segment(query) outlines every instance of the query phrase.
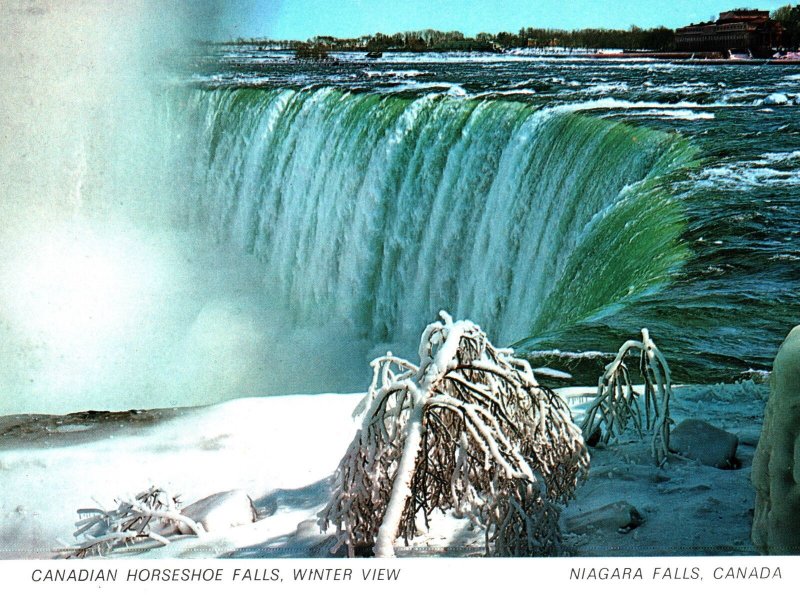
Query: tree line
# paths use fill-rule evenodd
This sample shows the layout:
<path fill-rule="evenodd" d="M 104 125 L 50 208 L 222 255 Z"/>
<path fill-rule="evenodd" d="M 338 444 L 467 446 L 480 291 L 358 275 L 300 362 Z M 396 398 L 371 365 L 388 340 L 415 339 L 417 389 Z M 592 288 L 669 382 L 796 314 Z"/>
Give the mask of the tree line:
<path fill-rule="evenodd" d="M 257 45 L 278 49 L 293 50 L 310 58 L 318 58 L 330 52 L 343 51 L 389 52 L 470 51 L 498 52 L 520 48 L 563 48 L 573 50 L 617 49 L 638 51 L 671 51 L 675 49 L 675 31 L 665 27 L 659 27 L 646 29 L 633 26 L 627 29 L 586 28 L 577 30 L 525 27 L 516 32 L 480 33 L 471 38 L 458 31 L 441 31 L 429 29 L 391 34 L 377 33 L 354 38 L 338 38 L 330 36 L 318 36 L 305 41 L 288 40 L 238 39 L 236 43 Z M 784 31 L 782 46 L 786 48 L 797 48 L 800 43 L 800 4 L 783 6 L 772 13 L 772 18 L 782 24 Z"/>
<path fill-rule="evenodd" d="M 518 32 L 480 33 L 471 38 L 458 31 L 447 32 L 429 29 L 391 34 L 377 33 L 356 38 L 337 38 L 330 36 L 318 36 L 305 41 L 285 40 L 239 39 L 236 43 L 268 46 L 273 48 L 308 52 L 310 47 L 317 51 L 417 52 L 440 51 L 479 51 L 496 52 L 519 48 L 615 49 L 664 51 L 674 48 L 674 31 L 664 27 L 644 29 L 635 26 L 625 30 L 599 29 L 584 29 L 571 31 L 547 28 L 522 28 Z"/>

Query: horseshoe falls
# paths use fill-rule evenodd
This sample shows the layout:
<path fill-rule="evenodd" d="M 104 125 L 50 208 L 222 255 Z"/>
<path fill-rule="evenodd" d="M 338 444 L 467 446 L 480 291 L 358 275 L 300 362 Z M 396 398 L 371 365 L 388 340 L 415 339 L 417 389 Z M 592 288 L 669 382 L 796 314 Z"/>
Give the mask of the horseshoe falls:
<path fill-rule="evenodd" d="M 669 184 L 694 164 L 696 151 L 682 136 L 571 112 L 498 99 L 466 100 L 438 92 L 410 98 L 391 94 L 346 92 L 331 86 L 308 90 L 278 89 L 223 89 L 194 91 L 190 101 L 191 121 L 197 121 L 195 175 L 202 190 L 186 208 L 208 228 L 215 239 L 254 255 L 262 262 L 272 290 L 299 322 L 314 323 L 333 318 L 350 320 L 360 334 L 375 343 L 387 343 L 406 353 L 414 348 L 422 329 L 441 310 L 477 321 L 497 343 L 511 345 L 600 316 L 665 283 L 688 255 L 679 238 L 683 228 L 682 208 L 669 192 Z"/>
<path fill-rule="evenodd" d="M 56 78 L 48 64 L 59 52 L 32 44 L 42 64 L 25 70 L 10 59 L 2 64 L 15 92 L 4 99 L 10 127 L 19 144 L 7 143 L 0 155 L 6 198 L 0 202 L 0 391 L 0 415 L 203 405 L 242 397 L 360 391 L 369 384 L 369 360 L 388 351 L 413 358 L 422 329 L 442 310 L 477 322 L 497 345 L 513 346 L 537 365 L 569 371 L 574 384 L 594 384 L 608 354 L 647 326 L 680 383 L 728 382 L 765 376 L 784 336 L 796 323 L 800 226 L 800 81 L 794 65 L 771 64 L 769 68 L 653 61 L 498 55 L 391 54 L 376 60 L 345 53 L 326 63 L 299 62 L 290 54 L 241 44 L 181 48 L 192 59 L 151 80 L 145 62 L 127 71 L 110 67 L 142 45 L 136 39 L 118 48 L 91 47 L 102 77 L 84 69 L 81 35 L 75 35 L 72 60 Z M 68 8 L 27 20 L 33 31 L 51 19 L 74 20 Z M 775 94 L 787 99 L 781 105 L 764 103 Z M 63 79 L 64 89 L 41 93 Z"/>

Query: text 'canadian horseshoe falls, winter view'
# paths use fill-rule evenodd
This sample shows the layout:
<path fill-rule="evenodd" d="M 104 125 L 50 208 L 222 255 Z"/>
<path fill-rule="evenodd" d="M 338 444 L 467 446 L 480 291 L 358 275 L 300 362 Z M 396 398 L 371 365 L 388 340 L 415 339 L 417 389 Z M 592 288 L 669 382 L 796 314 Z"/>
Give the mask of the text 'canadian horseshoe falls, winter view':
<path fill-rule="evenodd" d="M 629 10 L 623 23 L 511 0 L 503 21 L 491 2 L 474 2 L 474 13 L 418 6 L 399 15 L 389 2 L 202 2 L 179 9 L 144 0 L 123 8 L 92 0 L 83 6 L 15 0 L 0 8 L 3 143 L 0 157 L 0 559 L 345 557 L 487 556 L 698 556 L 679 568 L 628 568 L 628 580 L 783 581 L 790 567 L 757 554 L 800 554 L 799 391 L 800 273 L 800 7 L 765 1 L 761 10 L 731 9 L 718 1 L 669 4 L 608 2 L 610 12 Z M 79 576 L 40 569 L 35 582 L 117 581 L 106 573 Z M 593 582 L 614 570 L 576 563 L 567 579 Z M 306 581 L 286 567 L 262 580 Z M 710 556 L 749 556 L 732 564 Z M 403 27 L 416 33 L 374 34 Z"/>

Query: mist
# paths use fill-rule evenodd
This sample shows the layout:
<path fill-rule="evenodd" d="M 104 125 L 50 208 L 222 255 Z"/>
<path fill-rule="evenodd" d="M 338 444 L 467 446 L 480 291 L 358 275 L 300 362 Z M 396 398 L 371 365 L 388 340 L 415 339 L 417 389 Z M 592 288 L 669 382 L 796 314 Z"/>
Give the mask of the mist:
<path fill-rule="evenodd" d="M 299 323 L 271 290 L 262 264 L 253 257 L 211 240 L 185 211 L 198 189 L 192 184 L 181 142 L 181 126 L 163 120 L 164 96 L 181 81 L 171 66 L 197 36 L 215 36 L 216 2 L 188 9 L 142 0 L 123 4 L 93 0 L 77 3 L 24 1 L 4 2 L 0 12 L 0 135 L 0 197 L 0 414 L 136 409 L 200 405 L 241 397 L 360 389 L 369 377 L 365 344 L 344 320 L 310 328 Z"/>

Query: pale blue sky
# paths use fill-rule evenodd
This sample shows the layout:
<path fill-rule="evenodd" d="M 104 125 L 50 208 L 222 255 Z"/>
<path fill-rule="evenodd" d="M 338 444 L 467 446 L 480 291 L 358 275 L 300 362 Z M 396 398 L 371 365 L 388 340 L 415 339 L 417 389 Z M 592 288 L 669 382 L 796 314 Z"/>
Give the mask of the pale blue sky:
<path fill-rule="evenodd" d="M 665 26 L 673 27 L 708 19 L 720 12 L 742 5 L 768 10 L 787 4 L 788 0 L 241 0 L 210 1 L 202 11 L 204 17 L 211 17 L 216 27 L 215 38 L 266 37 L 277 39 L 303 39 L 324 34 L 345 37 L 380 32 L 391 33 L 428 28 L 444 30 L 460 30 L 469 35 L 481 32 L 517 31 L 526 26 L 570 29 L 590 27 L 626 28 L 633 24 L 643 27 Z"/>

